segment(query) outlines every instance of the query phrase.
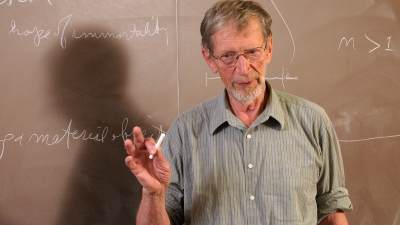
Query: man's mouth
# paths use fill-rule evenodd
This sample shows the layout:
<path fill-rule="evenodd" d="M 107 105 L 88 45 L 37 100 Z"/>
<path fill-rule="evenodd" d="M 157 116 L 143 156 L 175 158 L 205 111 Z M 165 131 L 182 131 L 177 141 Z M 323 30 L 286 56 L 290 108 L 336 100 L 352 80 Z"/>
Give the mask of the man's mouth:
<path fill-rule="evenodd" d="M 251 81 L 239 81 L 235 82 L 235 85 L 239 87 L 246 88 L 244 87 L 248 87 L 248 86 L 253 84 L 254 80 L 249 80 Z"/>

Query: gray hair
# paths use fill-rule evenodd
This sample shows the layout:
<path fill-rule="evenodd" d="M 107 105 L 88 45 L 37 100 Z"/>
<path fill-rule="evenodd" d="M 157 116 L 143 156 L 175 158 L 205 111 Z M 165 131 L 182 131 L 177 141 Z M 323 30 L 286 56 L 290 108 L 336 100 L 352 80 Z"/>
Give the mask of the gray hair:
<path fill-rule="evenodd" d="M 257 18 L 261 25 L 263 29 L 263 33 L 265 40 L 272 35 L 271 29 L 272 19 L 266 10 L 262 8 L 260 4 L 253 1 L 229 0 L 223 0 L 214 4 L 211 8 L 207 10 L 201 23 L 200 31 L 202 38 L 202 46 L 207 49 L 211 51 L 214 47 L 211 39 L 212 35 L 225 25 L 230 22 L 235 23 L 239 31 L 247 26 L 248 23 L 251 18 Z"/>

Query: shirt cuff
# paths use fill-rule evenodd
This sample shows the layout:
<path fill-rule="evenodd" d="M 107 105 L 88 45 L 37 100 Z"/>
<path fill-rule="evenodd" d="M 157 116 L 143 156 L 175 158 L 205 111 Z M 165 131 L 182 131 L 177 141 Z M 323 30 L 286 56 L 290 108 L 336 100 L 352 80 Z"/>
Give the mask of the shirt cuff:
<path fill-rule="evenodd" d="M 317 201 L 318 209 L 318 223 L 329 214 L 339 211 L 344 211 L 342 212 L 351 211 L 353 208 L 352 203 L 351 203 L 347 189 L 343 187 L 340 187 L 328 193 L 327 193 L 317 196 L 316 201 Z"/>

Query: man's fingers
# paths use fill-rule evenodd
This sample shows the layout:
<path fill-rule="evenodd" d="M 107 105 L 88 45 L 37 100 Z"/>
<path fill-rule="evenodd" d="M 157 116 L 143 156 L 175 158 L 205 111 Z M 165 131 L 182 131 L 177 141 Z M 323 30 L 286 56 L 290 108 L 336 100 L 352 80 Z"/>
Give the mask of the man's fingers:
<path fill-rule="evenodd" d="M 125 159 L 125 163 L 126 165 L 129 169 L 136 177 L 141 173 L 146 172 L 143 168 L 136 163 L 134 158 L 131 156 L 127 156 Z"/>
<path fill-rule="evenodd" d="M 126 139 L 124 143 L 124 147 L 127 154 L 132 156 L 134 157 L 138 157 L 145 156 L 142 158 L 147 158 L 150 156 L 148 155 L 153 155 L 155 154 L 157 150 L 155 148 L 155 142 L 153 138 L 144 138 L 142 133 L 139 127 L 135 127 L 134 130 L 134 140 Z"/>
<path fill-rule="evenodd" d="M 137 166 L 132 156 L 128 156 L 126 157 L 125 158 L 125 165 L 129 168 L 131 172 L 135 174 L 135 170 Z"/>
<path fill-rule="evenodd" d="M 145 139 L 141 130 L 139 126 L 138 128 L 137 126 L 133 128 L 133 142 L 135 146 L 139 149 L 140 149 L 144 147 L 144 143 Z"/>
<path fill-rule="evenodd" d="M 161 190 L 163 186 L 161 184 L 165 185 L 169 183 L 170 172 L 169 165 L 167 161 L 163 156 L 156 148 L 155 142 L 153 138 L 145 138 L 140 128 L 135 126 L 133 129 L 133 140 L 129 139 L 125 140 L 124 145 L 125 150 L 128 155 L 125 159 L 125 164 L 129 169 L 135 176 L 142 185 L 145 188 L 153 192 L 157 192 Z M 157 159 L 149 158 L 150 154 Z"/>
<path fill-rule="evenodd" d="M 148 154 L 152 155 L 156 154 L 157 150 L 155 147 L 155 143 L 154 139 L 150 138 L 148 138 L 144 143 L 147 150 Z"/>
<path fill-rule="evenodd" d="M 133 156 L 128 156 L 126 157 L 125 158 L 125 164 L 134 175 L 136 176 L 140 173 L 145 172 L 147 172 L 141 165 L 136 162 Z"/>
<path fill-rule="evenodd" d="M 148 150 L 145 148 L 140 149 L 136 148 L 136 147 L 132 142 L 132 140 L 128 139 L 124 141 L 124 147 L 126 151 L 127 154 L 135 158 L 142 159 L 146 159 L 148 156 Z"/>
<path fill-rule="evenodd" d="M 129 155 L 133 155 L 134 151 L 134 147 L 135 148 L 131 140 L 130 139 L 126 139 L 124 143 L 124 147 L 127 154 Z"/>

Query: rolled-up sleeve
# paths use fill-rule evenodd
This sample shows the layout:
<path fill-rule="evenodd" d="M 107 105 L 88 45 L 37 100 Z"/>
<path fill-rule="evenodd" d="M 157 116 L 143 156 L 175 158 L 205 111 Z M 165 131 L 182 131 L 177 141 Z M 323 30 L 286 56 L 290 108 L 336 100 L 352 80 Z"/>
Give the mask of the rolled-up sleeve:
<path fill-rule="evenodd" d="M 345 187 L 345 180 L 343 164 L 340 147 L 337 137 L 332 124 L 328 117 L 326 115 L 322 119 L 319 135 L 319 145 L 321 149 L 322 165 L 320 172 L 320 178 L 318 184 L 318 192 L 316 198 L 318 209 L 318 223 L 329 214 L 338 211 L 348 211 L 352 210 L 352 205 L 350 200 L 348 191 Z"/>

